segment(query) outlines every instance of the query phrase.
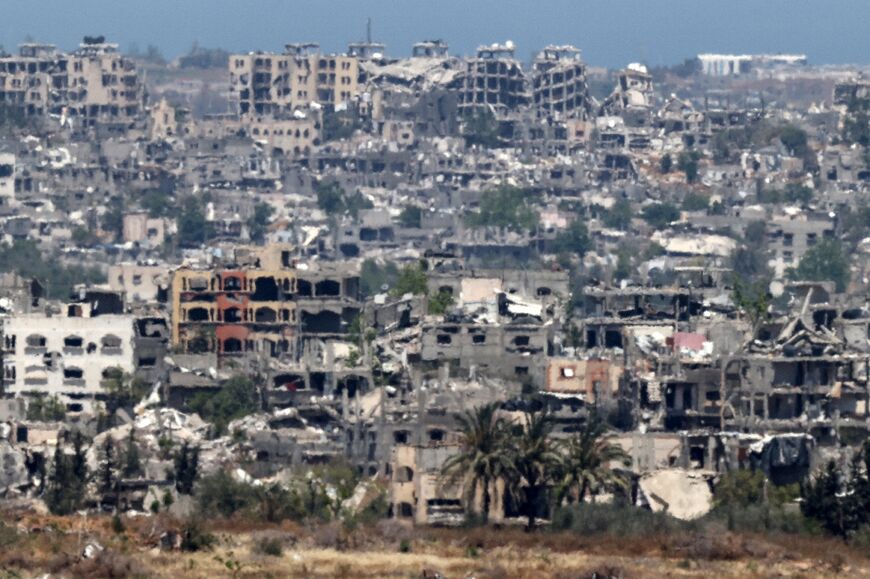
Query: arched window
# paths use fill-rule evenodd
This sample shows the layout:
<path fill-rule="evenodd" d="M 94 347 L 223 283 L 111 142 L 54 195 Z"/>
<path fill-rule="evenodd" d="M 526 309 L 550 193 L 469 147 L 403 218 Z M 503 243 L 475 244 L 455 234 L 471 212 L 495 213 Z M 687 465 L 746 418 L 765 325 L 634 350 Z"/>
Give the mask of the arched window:
<path fill-rule="evenodd" d="M 223 343 L 223 353 L 239 353 L 243 351 L 243 345 L 241 340 L 234 338 L 227 338 Z"/>
<path fill-rule="evenodd" d="M 122 347 L 122 340 L 117 336 L 112 334 L 108 334 L 101 339 L 102 353 L 106 354 L 117 353 L 121 353 Z"/>
<path fill-rule="evenodd" d="M 398 468 L 395 472 L 394 478 L 395 482 L 402 483 L 412 482 L 414 477 L 414 472 L 409 466 L 403 466 Z"/>
<path fill-rule="evenodd" d="M 209 321 L 209 312 L 206 308 L 200 307 L 190 308 L 187 312 L 187 320 L 192 322 L 205 321 Z"/>

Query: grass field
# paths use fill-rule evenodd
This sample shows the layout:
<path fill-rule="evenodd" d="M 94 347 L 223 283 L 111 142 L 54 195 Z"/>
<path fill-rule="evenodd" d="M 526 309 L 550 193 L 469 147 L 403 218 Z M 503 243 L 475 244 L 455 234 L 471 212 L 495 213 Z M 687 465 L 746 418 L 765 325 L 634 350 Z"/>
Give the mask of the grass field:
<path fill-rule="evenodd" d="M 238 521 L 220 521 L 205 527 L 215 540 L 209 549 L 191 552 L 161 547 L 161 538 L 181 528 L 181 523 L 163 516 L 123 519 L 123 531 L 108 516 L 85 519 L 8 514 L 0 531 L 0 577 L 37 577 L 45 573 L 74 577 L 162 577 L 171 578 L 264 577 L 438 577 L 520 578 L 647 577 L 808 577 L 831 576 L 870 577 L 870 558 L 835 539 L 786 535 L 758 536 L 706 531 L 699 535 L 672 534 L 630 538 L 607 535 L 582 536 L 574 533 L 540 530 L 532 534 L 516 528 L 420 529 L 385 520 L 373 525 L 347 528 L 338 524 L 264 526 Z M 89 559 L 82 555 L 88 545 L 101 545 Z"/>

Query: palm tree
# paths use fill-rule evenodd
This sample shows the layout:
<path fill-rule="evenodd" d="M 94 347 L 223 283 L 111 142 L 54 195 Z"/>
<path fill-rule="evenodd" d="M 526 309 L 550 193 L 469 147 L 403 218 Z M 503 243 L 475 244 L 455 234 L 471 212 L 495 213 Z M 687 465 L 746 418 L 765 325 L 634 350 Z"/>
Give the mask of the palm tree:
<path fill-rule="evenodd" d="M 570 500 L 574 491 L 578 502 L 583 502 L 588 491 L 592 497 L 605 487 L 617 487 L 628 491 L 629 483 L 628 478 L 610 468 L 611 463 L 620 462 L 625 465 L 631 464 L 629 456 L 620 446 L 612 442 L 612 438 L 606 434 L 606 425 L 594 417 L 590 417 L 584 429 L 575 436 L 564 443 L 561 464 L 561 481 L 559 487 L 558 500 L 560 504 L 566 498 Z"/>
<path fill-rule="evenodd" d="M 516 446 L 513 450 L 513 464 L 517 476 L 513 482 L 518 491 L 525 495 L 525 506 L 528 519 L 527 530 L 531 530 L 535 527 L 536 508 L 541 491 L 552 478 L 560 463 L 560 456 L 550 438 L 554 426 L 552 418 L 546 411 L 527 412 L 523 432 L 516 440 Z"/>
<path fill-rule="evenodd" d="M 488 522 L 491 499 L 490 486 L 501 478 L 508 478 L 513 470 L 512 458 L 505 443 L 508 428 L 503 418 L 497 416 L 498 403 L 490 403 L 456 415 L 460 428 L 460 452 L 446 461 L 441 472 L 449 477 L 446 482 L 451 485 L 463 480 L 466 504 L 472 504 L 479 490 L 482 492 L 482 514 L 484 523 Z"/>

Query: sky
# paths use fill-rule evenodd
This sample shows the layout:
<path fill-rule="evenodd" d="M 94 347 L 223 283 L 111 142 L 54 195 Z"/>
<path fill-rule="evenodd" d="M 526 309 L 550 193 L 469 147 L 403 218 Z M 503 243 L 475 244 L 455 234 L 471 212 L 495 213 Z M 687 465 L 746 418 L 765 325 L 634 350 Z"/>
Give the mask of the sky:
<path fill-rule="evenodd" d="M 471 54 L 479 44 L 512 40 L 517 46 L 517 56 L 524 60 L 548 43 L 571 43 L 582 49 L 585 61 L 596 66 L 621 67 L 632 61 L 653 65 L 674 64 L 700 52 L 774 53 L 805 52 L 812 64 L 870 63 L 870 0 L 523 0 L 299 0 L 15 0 L 0 0 L 4 6 L 0 20 L 0 43 L 10 52 L 26 38 L 52 43 L 65 50 L 74 49 L 84 35 L 103 35 L 126 51 L 133 43 L 141 49 L 152 43 L 170 58 L 188 51 L 193 43 L 241 52 L 256 50 L 281 51 L 286 42 L 318 41 L 325 51 L 343 51 L 348 41 L 364 39 L 366 19 L 371 16 L 374 39 L 386 43 L 388 56 L 408 56 L 412 42 L 430 38 L 444 38 L 454 54 Z"/>

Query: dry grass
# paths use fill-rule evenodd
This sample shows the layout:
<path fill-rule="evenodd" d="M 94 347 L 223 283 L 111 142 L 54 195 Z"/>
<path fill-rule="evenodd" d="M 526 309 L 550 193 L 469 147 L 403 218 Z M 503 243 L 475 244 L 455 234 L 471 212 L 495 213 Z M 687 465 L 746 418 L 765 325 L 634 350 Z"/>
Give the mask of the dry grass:
<path fill-rule="evenodd" d="M 208 526 L 219 540 L 213 550 L 193 553 L 159 550 L 159 536 L 167 531 L 180 529 L 181 523 L 164 516 L 125 520 L 125 534 L 113 534 L 109 517 L 82 519 L 12 515 L 4 518 L 8 526 L 19 530 L 18 537 L 0 551 L 0 577 L 7 571 L 27 577 L 47 572 L 73 577 L 163 577 L 167 578 L 266 577 L 423 577 L 426 571 L 436 571 L 446 577 L 508 578 L 610 578 L 633 579 L 647 577 L 816 577 L 822 575 L 870 577 L 870 561 L 838 540 L 803 536 L 757 536 L 719 532 L 696 535 L 658 535 L 636 538 L 544 532 L 528 533 L 516 528 L 429 529 L 414 528 L 386 520 L 371 527 L 350 529 L 334 524 L 305 526 L 289 523 L 279 526 L 254 525 L 241 521 L 218 521 Z M 81 559 L 81 547 L 94 539 L 106 549 L 95 559 Z M 264 554 L 260 546 L 265 538 L 280 539 L 283 548 L 280 556 Z"/>

